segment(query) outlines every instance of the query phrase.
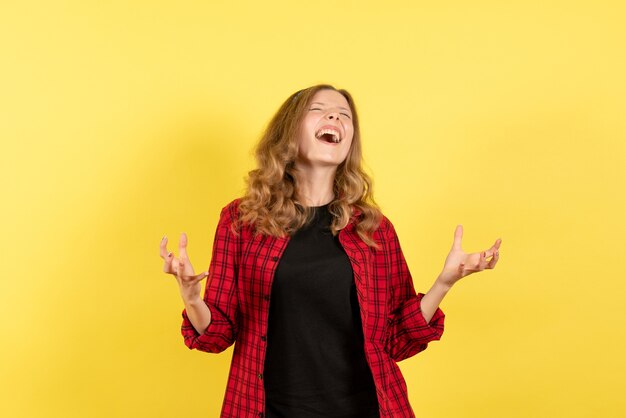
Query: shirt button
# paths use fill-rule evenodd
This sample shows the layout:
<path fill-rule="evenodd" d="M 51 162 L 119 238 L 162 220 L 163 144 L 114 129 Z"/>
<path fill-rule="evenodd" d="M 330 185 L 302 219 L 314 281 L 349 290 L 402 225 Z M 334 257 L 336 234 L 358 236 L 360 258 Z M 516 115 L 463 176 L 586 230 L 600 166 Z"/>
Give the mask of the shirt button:
<path fill-rule="evenodd" d="M 262 337 L 261 335 L 261 340 L 265 342 L 267 339 L 265 335 L 263 335 Z"/>
<path fill-rule="evenodd" d="M 279 259 L 279 257 L 275 256 L 273 258 L 272 256 L 272 261 L 278 261 Z"/>
<path fill-rule="evenodd" d="M 264 417 L 264 413 L 263 412 L 259 412 L 258 415 L 260 418 L 263 418 Z"/>
<path fill-rule="evenodd" d="M 265 301 L 269 301 L 270 300 L 270 296 L 269 295 L 265 295 L 264 298 Z"/>
<path fill-rule="evenodd" d="M 263 375 L 259 373 L 257 377 L 258 377 L 259 380 L 262 380 L 263 379 Z"/>

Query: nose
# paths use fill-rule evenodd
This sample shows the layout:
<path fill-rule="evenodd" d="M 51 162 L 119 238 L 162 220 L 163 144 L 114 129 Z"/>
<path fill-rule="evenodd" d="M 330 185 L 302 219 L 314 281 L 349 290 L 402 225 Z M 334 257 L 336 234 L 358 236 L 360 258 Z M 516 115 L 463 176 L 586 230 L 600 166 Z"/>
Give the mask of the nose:
<path fill-rule="evenodd" d="M 332 120 L 333 119 L 338 120 L 339 118 L 339 113 L 337 112 L 330 112 L 327 116 L 328 118 Z"/>

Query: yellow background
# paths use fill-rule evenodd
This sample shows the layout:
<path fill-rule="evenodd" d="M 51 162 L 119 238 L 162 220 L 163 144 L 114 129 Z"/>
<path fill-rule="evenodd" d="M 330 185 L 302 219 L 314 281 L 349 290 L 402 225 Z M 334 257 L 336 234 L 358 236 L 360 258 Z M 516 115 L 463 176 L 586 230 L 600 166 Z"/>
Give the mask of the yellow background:
<path fill-rule="evenodd" d="M 376 199 L 396 227 L 418 291 L 427 291 L 443 265 L 457 224 L 464 225 L 463 248 L 468 252 L 480 251 L 503 239 L 498 267 L 462 279 L 441 304 L 447 319 L 444 336 L 423 353 L 401 363 L 415 412 L 420 417 L 625 417 L 624 382 L 625 369 L 624 280 L 626 125 L 626 7 L 617 2 L 468 1 L 464 2 L 308 2 L 20 1 L 0 5 L 0 155 L 2 246 L 0 378 L 0 417 L 218 417 L 233 348 L 217 356 L 187 349 L 180 334 L 182 303 L 174 277 L 163 274 L 157 246 L 165 233 L 176 253 L 179 233 L 188 232 L 190 257 L 197 271 L 208 267 L 213 236 L 220 209 L 243 191 L 243 178 L 254 165 L 251 152 L 264 126 L 283 100 L 294 91 L 324 81 L 353 93 L 361 117 L 367 170 L 373 175 Z"/>

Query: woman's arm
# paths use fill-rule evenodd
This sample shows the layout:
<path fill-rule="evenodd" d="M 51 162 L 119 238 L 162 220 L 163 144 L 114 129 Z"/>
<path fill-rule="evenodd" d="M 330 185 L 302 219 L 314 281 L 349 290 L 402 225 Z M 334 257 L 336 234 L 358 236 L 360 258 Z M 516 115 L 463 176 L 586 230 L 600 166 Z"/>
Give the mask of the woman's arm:
<path fill-rule="evenodd" d="M 438 300 L 434 303 L 427 322 L 421 312 L 421 298 L 426 297 L 424 293 L 416 293 L 410 272 L 403 254 L 398 237 L 393 226 L 389 220 L 385 218 L 383 223 L 382 232 L 384 234 L 382 251 L 378 252 L 379 261 L 375 261 L 375 265 L 385 266 L 389 289 L 388 302 L 389 311 L 386 337 L 385 350 L 393 360 L 397 362 L 410 357 L 426 349 L 429 342 L 439 340 L 443 333 L 445 316 L 442 310 L 437 308 Z M 437 292 L 432 292 L 431 297 L 436 296 Z M 441 294 L 438 299 L 444 298 Z"/>
<path fill-rule="evenodd" d="M 210 324 L 211 320 L 211 312 L 209 308 L 206 304 L 200 297 L 196 299 L 191 301 L 184 301 L 185 309 L 189 319 L 197 333 L 203 335 Z"/>
<path fill-rule="evenodd" d="M 237 282 L 239 258 L 239 238 L 232 233 L 230 227 L 236 216 L 236 210 L 235 201 L 231 203 L 222 209 L 216 230 L 212 253 L 204 295 L 201 300 L 196 293 L 188 297 L 183 297 L 185 308 L 182 313 L 183 321 L 181 329 L 185 344 L 191 349 L 214 353 L 220 353 L 234 343 L 238 333 L 239 325 Z"/>
<path fill-rule="evenodd" d="M 421 300 L 421 311 L 423 316 L 427 323 L 431 320 L 437 309 L 439 305 L 451 287 L 441 282 L 438 278 L 434 283 L 428 292 L 425 294 Z"/>

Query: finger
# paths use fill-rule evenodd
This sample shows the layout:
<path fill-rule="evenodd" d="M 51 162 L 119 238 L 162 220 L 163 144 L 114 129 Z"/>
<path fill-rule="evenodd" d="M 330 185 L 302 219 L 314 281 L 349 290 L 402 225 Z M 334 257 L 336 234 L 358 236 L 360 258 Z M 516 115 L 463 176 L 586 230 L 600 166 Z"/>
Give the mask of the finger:
<path fill-rule="evenodd" d="M 498 251 L 501 243 L 501 239 L 497 239 L 494 243 L 489 249 L 485 250 L 486 254 L 486 258 L 487 258 L 491 257 L 494 253 Z"/>
<path fill-rule="evenodd" d="M 183 263 L 182 259 L 178 259 L 175 263 L 177 268 L 176 271 L 176 275 L 179 280 L 186 280 L 184 274 L 185 270 L 184 265 L 184 261 Z"/>
<path fill-rule="evenodd" d="M 193 276 L 191 276 L 191 280 L 194 282 L 198 282 L 202 280 L 208 276 L 208 272 L 204 271 L 206 272 L 201 272 L 200 274 Z"/>
<path fill-rule="evenodd" d="M 461 263 L 459 267 L 459 270 L 461 274 L 461 277 L 464 277 L 472 273 L 479 271 L 478 269 L 468 267 L 463 263 Z"/>
<path fill-rule="evenodd" d="M 163 271 L 170 274 L 175 273 L 172 266 L 174 259 L 173 254 L 174 253 L 170 252 L 166 255 L 164 263 Z"/>
<path fill-rule="evenodd" d="M 458 268 L 459 273 L 461 278 L 465 276 L 465 264 L 461 262 Z"/>
<path fill-rule="evenodd" d="M 160 257 L 164 259 L 167 257 L 167 243 L 168 241 L 167 236 L 163 236 L 163 237 L 160 243 Z"/>
<path fill-rule="evenodd" d="M 485 262 L 489 262 L 486 260 L 488 259 L 494 255 L 497 250 L 494 245 L 492 247 L 484 251 L 485 257 L 484 255 Z"/>
<path fill-rule="evenodd" d="M 174 258 L 172 253 L 167 251 L 167 241 L 168 241 L 166 236 L 164 236 L 161 241 L 160 246 L 160 255 L 164 260 L 164 262 L 163 271 L 167 273 L 172 273 L 171 262 L 172 264 L 172 259 Z"/>
<path fill-rule="evenodd" d="M 457 225 L 455 230 L 453 244 L 452 248 L 454 249 L 461 250 L 461 244 L 463 233 L 463 229 L 462 225 Z"/>
<path fill-rule="evenodd" d="M 499 252 L 500 251 L 496 250 L 492 258 L 489 262 L 487 266 L 487 268 L 492 269 L 494 268 L 499 259 Z"/>
<path fill-rule="evenodd" d="M 477 267 L 474 268 L 470 267 L 464 267 L 463 271 L 464 275 L 469 275 L 469 274 L 477 272 L 482 271 L 482 269 Z"/>
<path fill-rule="evenodd" d="M 188 259 L 187 251 L 186 249 L 188 241 L 187 242 L 187 237 L 186 233 L 183 232 L 180 239 L 179 244 L 179 257 L 182 259 Z"/>
<path fill-rule="evenodd" d="M 478 271 L 480 271 L 484 269 L 486 264 L 486 252 L 484 251 L 480 253 L 476 269 L 477 267 Z"/>
<path fill-rule="evenodd" d="M 481 252 L 476 254 L 478 254 L 478 259 L 475 263 L 474 262 L 472 267 L 468 269 L 465 269 L 470 271 L 475 272 L 483 270 L 486 264 L 485 259 L 486 261 L 486 252 Z"/>

